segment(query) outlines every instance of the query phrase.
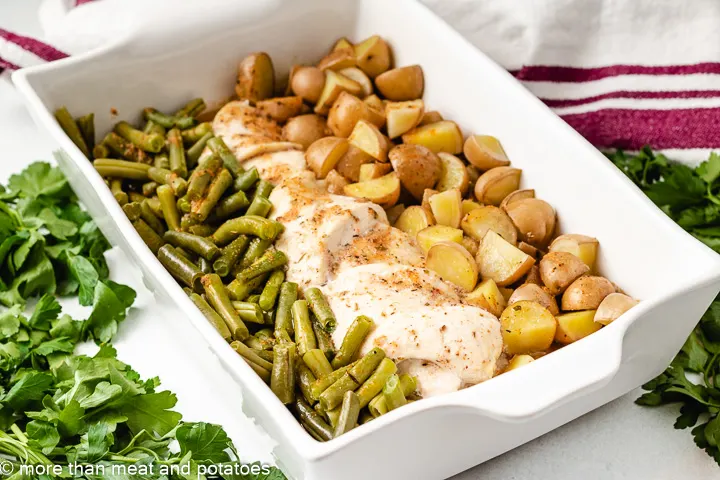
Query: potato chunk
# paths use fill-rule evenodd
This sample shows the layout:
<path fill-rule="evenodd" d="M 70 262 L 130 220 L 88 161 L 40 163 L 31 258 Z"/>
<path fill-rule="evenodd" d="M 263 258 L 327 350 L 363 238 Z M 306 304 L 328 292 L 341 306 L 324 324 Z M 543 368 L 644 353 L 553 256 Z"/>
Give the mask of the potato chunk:
<path fill-rule="evenodd" d="M 396 138 L 416 127 L 419 123 L 422 117 L 424 109 L 424 104 L 422 100 L 414 100 L 403 102 L 387 102 L 385 106 L 385 116 L 387 120 L 387 129 L 388 135 L 391 139 Z"/>
<path fill-rule="evenodd" d="M 387 174 L 392 170 L 392 166 L 390 164 L 382 163 L 369 163 L 367 164 L 361 165 L 360 169 L 359 178 L 358 182 L 363 182 L 374 179 L 379 178 Z"/>
<path fill-rule="evenodd" d="M 331 107 L 343 91 L 345 91 L 353 95 L 357 96 L 362 94 L 362 89 L 361 85 L 347 77 L 331 70 L 325 70 L 325 80 L 322 92 L 315 106 L 315 113 L 327 115 Z"/>
<path fill-rule="evenodd" d="M 432 225 L 418 232 L 416 238 L 418 245 L 426 255 L 432 246 L 438 243 L 447 241 L 461 244 L 463 236 L 461 230 L 442 225 Z"/>
<path fill-rule="evenodd" d="M 306 114 L 294 117 L 289 120 L 283 128 L 282 134 L 284 139 L 291 142 L 300 144 L 306 150 L 311 144 L 329 134 L 324 118 L 315 114 Z"/>
<path fill-rule="evenodd" d="M 478 277 L 478 270 L 475 261 L 468 251 L 458 243 L 453 242 L 443 241 L 432 246 L 428 251 L 426 264 L 428 268 L 438 274 L 443 279 L 452 283 L 466 291 L 470 291 L 475 287 Z"/>
<path fill-rule="evenodd" d="M 603 325 L 608 325 L 614 321 L 627 311 L 639 303 L 638 301 L 622 293 L 611 293 L 604 298 L 598 307 L 594 317 L 594 321 Z"/>
<path fill-rule="evenodd" d="M 373 86 L 372 82 L 368 76 L 361 70 L 358 68 L 352 67 L 340 70 L 339 73 L 355 81 L 360 84 L 363 90 L 361 95 L 363 98 L 373 94 Z"/>
<path fill-rule="evenodd" d="M 568 252 L 580 258 L 592 271 L 595 265 L 599 243 L 597 239 L 592 237 L 576 234 L 565 234 L 557 237 L 550 245 L 549 251 Z"/>
<path fill-rule="evenodd" d="M 323 92 L 323 88 L 326 80 L 325 73 L 317 67 L 301 66 L 292 71 L 289 84 L 292 92 L 301 97 L 306 101 L 310 103 L 317 103 L 320 97 Z"/>
<path fill-rule="evenodd" d="M 510 162 L 502 146 L 497 138 L 487 135 L 471 135 L 466 140 L 463 147 L 463 151 L 467 160 L 474 166 L 483 171 L 502 166 L 508 166 Z"/>
<path fill-rule="evenodd" d="M 604 277 L 594 276 L 583 276 L 574 281 L 564 292 L 561 301 L 561 308 L 566 311 L 589 310 L 597 309 L 605 297 L 615 292 L 615 288 L 611 282 Z"/>
<path fill-rule="evenodd" d="M 461 130 L 455 122 L 449 121 L 442 121 L 418 127 L 401 136 L 404 143 L 423 145 L 435 153 L 442 152 L 453 154 L 459 154 L 462 150 L 462 143 L 463 139 Z"/>
<path fill-rule="evenodd" d="M 259 52 L 250 55 L 241 61 L 238 67 L 238 72 L 237 83 L 235 89 L 236 93 L 240 99 L 247 99 L 252 103 L 272 97 L 274 93 L 275 79 L 274 68 L 271 59 L 267 53 Z"/>
<path fill-rule="evenodd" d="M 357 97 L 347 92 L 341 92 L 337 99 L 333 104 L 329 112 L 327 122 L 328 126 L 335 136 L 348 138 L 359 120 L 365 120 L 373 124 L 378 127 L 382 127 L 385 118 Z"/>
<path fill-rule="evenodd" d="M 470 304 L 478 306 L 486 310 L 495 316 L 499 318 L 508 303 L 497 286 L 492 279 L 485 279 L 475 289 L 465 297 L 465 301 Z"/>
<path fill-rule="evenodd" d="M 517 232 L 512 222 L 505 212 L 499 208 L 491 205 L 486 205 L 474 209 L 464 216 L 461 223 L 462 230 L 468 235 L 478 241 L 482 241 L 486 233 L 491 230 L 497 233 L 507 241 L 513 245 L 517 244 Z"/>
<path fill-rule="evenodd" d="M 490 278 L 494 280 L 498 286 L 506 286 L 515 282 L 525 275 L 535 262 L 535 260 L 503 239 L 500 235 L 490 229 L 484 236 L 476 258 L 481 276 L 485 279 Z"/>
<path fill-rule="evenodd" d="M 451 189 L 431 196 L 429 200 L 431 210 L 437 224 L 449 226 L 455 228 L 459 228 L 461 219 L 461 195 L 458 189 Z"/>
<path fill-rule="evenodd" d="M 527 198 L 535 198 L 535 193 L 534 189 L 526 189 L 524 190 L 517 190 L 507 195 L 500 204 L 500 208 L 505 209 L 510 203 Z"/>
<path fill-rule="evenodd" d="M 514 355 L 510 361 L 509 361 L 507 366 L 504 371 L 505 372 L 511 371 L 526 365 L 534 361 L 533 357 L 529 355 Z"/>
<path fill-rule="evenodd" d="M 338 163 L 336 168 L 339 173 L 352 182 L 358 182 L 362 165 L 373 163 L 375 159 L 359 148 L 357 146 L 350 144 L 348 150 Z"/>
<path fill-rule="evenodd" d="M 348 143 L 347 139 L 336 137 L 324 137 L 312 143 L 305 153 L 305 158 L 308 165 L 315 174 L 317 178 L 322 179 L 326 177 L 329 171 L 333 169 L 340 159 L 347 151 L 348 147 Z"/>
<path fill-rule="evenodd" d="M 556 332 L 555 339 L 558 343 L 565 344 L 569 344 L 581 339 L 597 331 L 601 328 L 601 324 L 594 322 L 595 310 L 589 310 L 585 311 L 574 312 L 562 314 L 556 317 L 558 324 Z"/>
<path fill-rule="evenodd" d="M 358 67 L 372 79 L 389 69 L 391 64 L 391 53 L 388 44 L 380 37 L 375 35 L 355 45 L 354 50 Z"/>
<path fill-rule="evenodd" d="M 422 97 L 424 86 L 424 77 L 422 68 L 418 65 L 411 65 L 397 68 L 384 72 L 375 78 L 375 84 L 380 93 L 389 100 L 394 101 L 406 101 L 418 99 Z"/>
<path fill-rule="evenodd" d="M 547 246 L 555 232 L 556 220 L 556 214 L 554 209 L 545 201 L 535 198 L 527 198 L 513 202 L 506 206 L 505 210 L 520 234 L 520 238 L 527 243 L 538 248 L 543 248 Z"/>
<path fill-rule="evenodd" d="M 425 208 L 416 205 L 409 207 L 402 212 L 394 224 L 394 227 L 399 229 L 414 238 L 417 236 L 418 232 L 434 224 L 434 221 L 432 217 Z"/>
<path fill-rule="evenodd" d="M 520 301 L 505 308 L 500 318 L 501 328 L 505 350 L 509 354 L 527 354 L 546 351 L 551 345 L 555 336 L 557 325 L 556 319 L 546 308 L 539 304 L 531 301 Z"/>
<path fill-rule="evenodd" d="M 415 198 L 419 200 L 423 198 L 423 194 L 425 190 L 433 187 L 440 177 L 441 171 L 441 162 L 437 155 L 427 148 L 421 145 L 404 144 L 393 147 L 389 154 L 390 162 L 397 173 L 404 188 L 408 190 Z"/>
<path fill-rule="evenodd" d="M 349 142 L 357 147 L 378 161 L 383 162 L 387 161 L 387 157 L 388 145 L 386 139 L 376 126 L 367 121 L 361 119 L 355 125 L 349 138 Z"/>
<path fill-rule="evenodd" d="M 539 272 L 542 280 L 545 285 L 553 295 L 557 295 L 563 292 L 575 280 L 589 271 L 588 267 L 584 264 L 575 256 L 566 252 L 550 252 L 541 259 L 539 265 Z"/>
<path fill-rule="evenodd" d="M 496 206 L 500 205 L 504 198 L 518 188 L 522 170 L 510 167 L 497 167 L 483 173 L 478 179 L 475 185 L 474 192 L 475 196 L 479 202 Z"/>
<path fill-rule="evenodd" d="M 441 162 L 441 174 L 435 188 L 440 192 L 452 189 L 458 189 L 463 197 L 469 188 L 469 175 L 464 163 L 457 157 L 451 154 L 444 152 L 438 152 L 438 156 Z"/>
<path fill-rule="evenodd" d="M 364 182 L 351 184 L 344 187 L 344 193 L 349 196 L 366 199 L 378 204 L 386 208 L 391 207 L 397 203 L 400 193 L 400 182 L 394 171 L 382 177 Z"/>
<path fill-rule="evenodd" d="M 529 300 L 541 304 L 546 308 L 554 315 L 559 315 L 559 309 L 555 297 L 553 296 L 544 288 L 535 284 L 527 283 L 518 287 L 513 293 L 508 301 L 508 306 L 520 301 Z"/>

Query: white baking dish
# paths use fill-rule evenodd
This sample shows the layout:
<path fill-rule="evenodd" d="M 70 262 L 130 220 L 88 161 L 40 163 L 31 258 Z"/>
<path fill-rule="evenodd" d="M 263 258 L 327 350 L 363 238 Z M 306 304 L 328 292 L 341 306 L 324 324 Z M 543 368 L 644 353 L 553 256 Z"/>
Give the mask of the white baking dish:
<path fill-rule="evenodd" d="M 205 341 L 244 388 L 244 410 L 259 421 L 278 442 L 277 461 L 295 479 L 434 479 L 448 477 L 537 437 L 621 395 L 663 371 L 720 288 L 720 257 L 677 227 L 599 153 L 502 70 L 422 6 L 410 0 L 364 0 L 359 2 L 326 0 L 243 2 L 214 0 L 201 2 L 150 3 L 138 20 L 136 33 L 94 53 L 16 72 L 14 79 L 37 123 L 54 137 L 67 153 L 59 162 L 77 193 L 112 243 L 127 252 L 141 267 L 149 288 L 179 305 Z M 64 104 L 76 115 L 95 111 L 98 133 L 104 133 L 119 119 L 133 120 L 146 105 L 171 111 L 192 97 L 201 96 L 210 102 L 225 99 L 232 90 L 237 62 L 251 51 L 269 51 L 278 71 L 286 72 L 292 63 L 317 61 L 337 37 L 346 35 L 355 41 L 376 33 L 390 41 L 398 65 L 419 63 L 425 69 L 427 106 L 458 122 L 465 132 L 491 133 L 501 139 L 514 165 L 523 169 L 523 181 L 557 209 L 563 231 L 593 235 L 601 240 L 601 271 L 643 302 L 609 327 L 528 366 L 463 391 L 414 403 L 324 444 L 311 439 L 266 386 L 210 326 L 137 235 L 98 174 L 57 125 L 51 112 Z"/>

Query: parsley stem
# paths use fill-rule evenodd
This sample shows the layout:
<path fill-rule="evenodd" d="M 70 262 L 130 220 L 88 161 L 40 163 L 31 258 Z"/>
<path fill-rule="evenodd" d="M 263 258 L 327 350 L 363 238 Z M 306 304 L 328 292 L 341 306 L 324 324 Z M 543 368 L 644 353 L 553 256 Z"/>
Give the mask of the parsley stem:
<path fill-rule="evenodd" d="M 27 444 L 28 440 L 28 439 L 22 431 L 16 424 L 12 424 L 10 428 L 16 436 L 18 440 L 24 444 Z"/>

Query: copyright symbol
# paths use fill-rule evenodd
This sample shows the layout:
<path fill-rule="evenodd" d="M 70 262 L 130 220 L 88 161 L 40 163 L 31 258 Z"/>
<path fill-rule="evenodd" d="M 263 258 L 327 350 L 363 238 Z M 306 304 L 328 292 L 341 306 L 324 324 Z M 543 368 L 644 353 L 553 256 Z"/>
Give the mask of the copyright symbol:
<path fill-rule="evenodd" d="M 0 474 L 7 475 L 9 475 L 13 473 L 14 469 L 13 465 L 11 462 L 5 461 L 0 461 Z"/>

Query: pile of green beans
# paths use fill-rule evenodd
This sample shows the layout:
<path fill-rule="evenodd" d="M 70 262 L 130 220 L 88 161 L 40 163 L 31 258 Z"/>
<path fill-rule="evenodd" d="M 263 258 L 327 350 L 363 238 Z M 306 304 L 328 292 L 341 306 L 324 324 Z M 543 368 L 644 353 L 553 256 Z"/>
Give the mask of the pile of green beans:
<path fill-rule="evenodd" d="M 214 136 L 210 124 L 195 119 L 206 108 L 202 99 L 193 99 L 171 116 L 151 107 L 143 109 L 144 127 L 121 121 L 96 145 L 92 114 L 74 119 L 64 107 L 56 111 L 56 118 L 69 137 L 94 164 L 135 229 L 168 272 L 182 285 L 189 297 L 216 330 L 271 389 L 281 402 L 292 409 L 308 433 L 319 441 L 327 441 L 407 403 L 418 387 L 410 374 L 398 375 L 396 364 L 377 346 L 360 357 L 361 347 L 374 326 L 370 317 L 358 316 L 350 326 L 340 346 L 336 348 L 331 335 L 337 322 L 326 298 L 319 288 L 308 288 L 300 292 L 296 283 L 286 281 L 284 268 L 288 260 L 286 255 L 272 246 L 283 230 L 283 225 L 267 218 L 273 207 L 268 198 L 273 186 L 260 179 L 256 169 L 245 170 L 221 138 Z"/>

